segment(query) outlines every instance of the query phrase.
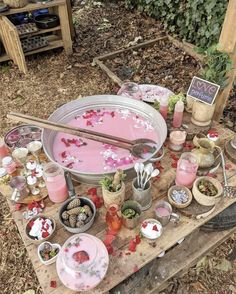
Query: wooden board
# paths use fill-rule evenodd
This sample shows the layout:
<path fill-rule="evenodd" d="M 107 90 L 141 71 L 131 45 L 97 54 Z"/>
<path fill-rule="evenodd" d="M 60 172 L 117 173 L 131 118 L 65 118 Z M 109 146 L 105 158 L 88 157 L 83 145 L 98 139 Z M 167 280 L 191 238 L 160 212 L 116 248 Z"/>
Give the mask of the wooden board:
<path fill-rule="evenodd" d="M 230 139 L 225 145 L 225 153 L 228 159 L 234 163 L 236 164 L 236 149 L 233 148 L 231 144 Z"/>
<path fill-rule="evenodd" d="M 139 228 L 132 230 L 122 228 L 114 242 L 115 254 L 110 257 L 110 262 L 108 272 L 105 278 L 100 285 L 88 293 L 105 293 L 123 281 L 135 272 L 136 270 L 141 268 L 153 260 L 164 250 L 166 251 L 175 245 L 177 241 L 187 236 L 192 233 L 206 222 L 236 201 L 235 199 L 222 198 L 211 215 L 203 219 L 197 220 L 181 215 L 181 219 L 178 225 L 170 223 L 165 227 L 164 231 L 155 248 L 151 247 L 144 238 L 137 248 L 137 252 L 131 253 L 128 250 L 129 241 L 139 232 Z M 9 202 L 13 217 L 17 225 L 30 257 L 39 281 L 45 294 L 72 294 L 72 291 L 64 287 L 57 276 L 55 264 L 45 266 L 40 264 L 37 255 L 37 248 L 30 240 L 26 239 L 24 229 L 25 221 L 22 220 L 22 212 L 14 211 L 14 207 Z M 166 193 L 169 187 L 175 179 L 175 170 L 171 166 L 171 161 L 169 152 L 167 152 L 161 163 L 164 168 L 161 173 L 161 178 L 153 182 L 153 187 L 152 191 L 153 203 L 152 207 L 142 215 L 142 219 L 154 216 L 154 208 L 157 201 L 166 196 Z M 55 236 L 50 241 L 63 244 L 67 238 L 71 236 L 59 223 L 58 218 L 58 214 L 59 204 L 53 204 L 48 200 L 46 200 L 46 207 L 44 214 L 52 217 L 56 220 L 57 226 Z M 98 212 L 94 224 L 88 232 L 103 240 L 106 228 L 105 219 L 106 210 L 103 206 Z M 234 134 L 230 131 L 226 130 L 217 125 L 218 130 L 223 142 Z M 79 185 L 75 188 L 80 195 L 84 195 L 90 186 L 83 185 Z M 131 197 L 131 183 L 127 183 L 126 196 Z M 57 289 L 50 288 L 50 280 L 55 280 L 57 283 Z M 218 179 L 222 180 L 222 172 L 220 168 L 217 173 Z M 101 196 L 101 190 L 97 191 Z"/>
<path fill-rule="evenodd" d="M 188 236 L 180 245 L 176 245 L 165 254 L 164 257 L 155 259 L 125 281 L 114 288 L 110 292 L 110 294 L 117 294 L 118 292 L 128 294 L 136 294 L 137 289 L 139 289 L 139 293 L 155 294 L 164 289 L 168 284 L 168 280 L 177 275 L 183 274 L 190 267 L 195 265 L 200 258 L 215 248 L 228 238 L 234 233 L 236 232 L 236 228 L 235 228 L 224 231 L 216 232 L 206 232 L 199 230 L 197 230 Z"/>

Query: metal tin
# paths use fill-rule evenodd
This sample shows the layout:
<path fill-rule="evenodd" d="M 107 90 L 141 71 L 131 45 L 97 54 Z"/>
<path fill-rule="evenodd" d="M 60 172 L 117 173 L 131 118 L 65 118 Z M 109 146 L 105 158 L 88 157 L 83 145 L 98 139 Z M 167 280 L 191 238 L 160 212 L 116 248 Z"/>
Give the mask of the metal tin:
<path fill-rule="evenodd" d="M 88 110 L 105 107 L 109 107 L 127 109 L 136 113 L 144 118 L 149 120 L 152 124 L 159 138 L 159 142 L 157 144 L 158 151 L 162 146 L 166 138 L 167 134 L 167 127 L 165 122 L 159 112 L 152 107 L 141 101 L 137 101 L 133 99 L 115 95 L 97 95 L 95 96 L 91 96 L 69 102 L 70 103 L 65 104 L 56 110 L 49 118 L 50 122 L 51 121 L 62 123 L 67 123 L 71 120 L 77 115 L 81 114 Z M 115 173 L 113 172 L 91 173 L 79 172 L 73 169 L 68 168 L 61 166 L 66 170 L 70 171 L 74 176 L 75 178 L 81 182 L 91 184 L 96 184 L 106 175 L 112 175 Z M 42 133 L 42 141 L 45 153 L 51 161 L 55 162 L 53 154 L 53 143 L 57 132 L 48 129 L 44 129 Z M 133 168 L 122 168 L 127 175 L 126 180 L 131 179 L 135 174 Z M 151 158 L 146 158 L 148 159 L 142 160 L 142 162 L 146 162 Z"/>

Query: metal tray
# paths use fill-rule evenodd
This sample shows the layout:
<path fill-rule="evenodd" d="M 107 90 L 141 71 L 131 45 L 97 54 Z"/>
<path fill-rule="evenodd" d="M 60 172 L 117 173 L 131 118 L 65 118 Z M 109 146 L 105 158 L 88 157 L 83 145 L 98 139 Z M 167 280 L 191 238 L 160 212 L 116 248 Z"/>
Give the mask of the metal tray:
<path fill-rule="evenodd" d="M 162 147 L 167 135 L 167 127 L 165 122 L 160 113 L 152 107 L 141 101 L 136 100 L 121 96 L 113 95 L 98 95 L 94 96 L 86 97 L 76 100 L 72 101 L 62 106 L 55 111 L 49 118 L 51 121 L 63 123 L 67 123 L 75 117 L 75 116 L 83 113 L 87 110 L 95 109 L 104 107 L 105 108 L 113 107 L 117 108 L 126 109 L 136 113 L 151 122 L 153 127 L 159 138 L 158 146 L 158 150 Z M 70 171 L 78 181 L 85 183 L 92 184 L 97 184 L 101 178 L 105 175 L 111 175 L 115 172 L 91 173 L 79 172 L 73 169 L 67 168 L 61 165 L 64 169 Z M 51 161 L 55 162 L 52 149 L 54 140 L 57 132 L 52 130 L 44 129 L 42 133 L 42 141 L 45 153 Z M 127 179 L 130 179 L 134 175 L 134 171 L 133 167 L 129 168 L 122 168 L 127 175 Z M 146 162 L 151 158 L 148 158 L 142 162 Z"/>

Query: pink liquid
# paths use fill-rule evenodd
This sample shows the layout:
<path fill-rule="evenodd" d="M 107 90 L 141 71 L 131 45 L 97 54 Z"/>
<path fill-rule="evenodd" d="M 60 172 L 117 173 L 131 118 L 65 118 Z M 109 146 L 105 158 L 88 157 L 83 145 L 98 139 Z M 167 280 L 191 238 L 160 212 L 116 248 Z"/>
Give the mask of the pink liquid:
<path fill-rule="evenodd" d="M 178 163 L 176 174 L 176 178 L 175 181 L 176 185 L 182 185 L 187 187 L 188 188 L 192 188 L 193 182 L 195 181 L 197 172 L 197 168 L 198 168 L 197 164 L 192 163 L 187 160 L 182 159 L 180 164 L 179 160 Z"/>
<path fill-rule="evenodd" d="M 65 201 L 68 197 L 68 192 L 64 175 L 58 175 L 54 177 L 48 177 L 45 181 L 48 192 L 48 193 L 50 200 L 56 203 L 59 203 Z"/>
<path fill-rule="evenodd" d="M 182 125 L 183 113 L 184 112 L 179 112 L 175 111 L 174 113 L 173 122 L 173 127 L 178 128 Z"/>
<path fill-rule="evenodd" d="M 168 209 L 164 207 L 159 207 L 157 208 L 156 209 L 156 213 L 158 217 L 165 217 L 170 215 L 170 213 Z"/>
<path fill-rule="evenodd" d="M 164 119 L 166 120 L 167 119 L 168 111 L 168 105 L 164 106 L 160 105 L 160 112 Z"/>
<path fill-rule="evenodd" d="M 0 140 L 0 163 L 1 161 L 1 160 L 9 154 L 9 150 L 6 145 L 4 141 L 2 140 Z"/>
<path fill-rule="evenodd" d="M 134 165 L 138 160 L 127 150 L 110 145 L 97 142 L 92 140 L 84 139 L 63 133 L 58 133 L 54 139 L 53 150 L 54 159 L 63 166 L 82 172 L 89 173 L 95 173 L 110 172 L 115 170 L 118 168 L 128 168 Z M 157 133 L 153 128 L 149 121 L 137 114 L 126 109 L 106 108 L 101 108 L 87 111 L 79 115 L 67 124 L 99 132 L 101 133 L 108 134 L 127 139 L 132 140 L 139 138 L 148 138 L 158 142 L 159 139 Z"/>

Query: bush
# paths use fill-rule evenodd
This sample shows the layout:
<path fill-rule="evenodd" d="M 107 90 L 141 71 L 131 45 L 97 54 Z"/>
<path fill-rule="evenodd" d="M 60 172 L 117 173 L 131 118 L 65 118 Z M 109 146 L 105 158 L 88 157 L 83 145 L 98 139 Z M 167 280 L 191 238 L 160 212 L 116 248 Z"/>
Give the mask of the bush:
<path fill-rule="evenodd" d="M 139 11 L 163 21 L 164 26 L 172 35 L 176 35 L 180 38 L 197 46 L 203 48 L 207 48 L 213 44 L 218 42 L 228 2 L 227 0 L 125 0 L 126 6 L 127 8 L 132 9 L 137 8 Z"/>

